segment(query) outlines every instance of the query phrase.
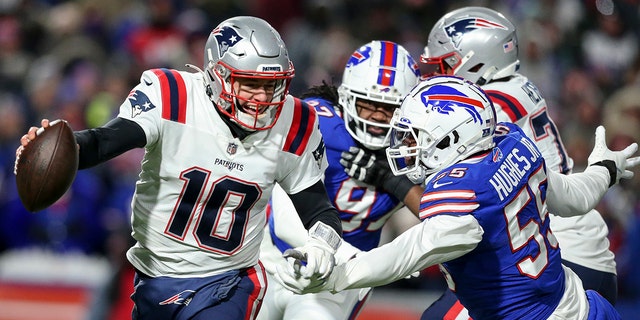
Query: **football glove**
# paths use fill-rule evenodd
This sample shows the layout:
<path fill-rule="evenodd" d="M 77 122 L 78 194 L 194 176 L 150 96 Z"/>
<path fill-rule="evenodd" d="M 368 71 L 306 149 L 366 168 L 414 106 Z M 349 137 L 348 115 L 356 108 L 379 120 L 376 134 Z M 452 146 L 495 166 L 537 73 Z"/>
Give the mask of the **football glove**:
<path fill-rule="evenodd" d="M 297 294 L 317 293 L 323 291 L 329 291 L 333 293 L 337 292 L 335 289 L 336 276 L 333 272 L 325 278 L 320 278 L 316 276 L 309 277 L 309 278 L 302 276 L 293 269 L 291 265 L 277 265 L 275 276 L 282 285 L 289 290 Z M 343 265 L 339 265 L 338 267 L 345 266 Z"/>
<path fill-rule="evenodd" d="M 309 230 L 308 238 L 304 246 L 286 250 L 283 255 L 287 260 L 291 271 L 295 273 L 294 277 L 301 276 L 308 279 L 314 277 L 321 280 L 327 277 L 331 272 L 335 264 L 335 254 L 337 249 L 341 242 L 341 238 L 334 229 L 321 222 L 316 222 Z"/>
<path fill-rule="evenodd" d="M 399 200 L 403 201 L 406 195 L 414 185 L 405 175 L 395 176 L 392 172 L 386 159 L 377 159 L 375 155 L 371 152 L 366 151 L 360 148 L 352 146 L 348 151 L 342 152 L 340 163 L 345 169 L 344 170 L 350 177 L 370 185 L 381 188 L 390 193 Z"/>
<path fill-rule="evenodd" d="M 610 182 L 609 187 L 619 182 L 620 179 L 631 179 L 635 174 L 627 168 L 636 167 L 640 162 L 640 157 L 631 157 L 638 149 L 637 143 L 633 143 L 620 151 L 611 151 L 606 144 L 605 137 L 605 128 L 602 126 L 598 126 L 595 133 L 595 143 L 594 148 L 588 158 L 588 165 L 598 165 L 606 167 L 609 171 L 610 175 Z"/>

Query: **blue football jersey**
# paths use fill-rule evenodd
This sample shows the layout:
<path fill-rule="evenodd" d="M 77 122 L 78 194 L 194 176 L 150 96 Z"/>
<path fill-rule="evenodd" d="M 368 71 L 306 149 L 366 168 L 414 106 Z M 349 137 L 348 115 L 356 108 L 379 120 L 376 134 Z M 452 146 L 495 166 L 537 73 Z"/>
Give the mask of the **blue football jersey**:
<path fill-rule="evenodd" d="M 319 125 L 325 144 L 325 149 L 328 166 L 325 170 L 324 182 L 327 193 L 333 204 L 339 212 L 343 231 L 343 239 L 359 249 L 367 251 L 378 246 L 380 241 L 382 227 L 400 203 L 398 199 L 383 190 L 366 184 L 352 178 L 345 173 L 344 168 L 340 163 L 341 153 L 356 145 L 355 141 L 346 130 L 344 120 L 335 110 L 334 106 L 326 100 L 314 98 L 304 100 L 310 106 L 315 108 L 319 117 Z M 274 216 L 270 216 L 269 221 L 271 235 L 275 243 L 282 252 L 291 246 L 279 239 L 273 231 Z"/>
<path fill-rule="evenodd" d="M 497 130 L 496 147 L 487 153 L 458 163 L 437 174 L 427 183 L 420 207 L 422 220 L 439 214 L 455 215 L 472 215 L 480 224 L 484 231 L 483 239 L 474 250 L 461 257 L 442 264 L 441 268 L 451 289 L 468 309 L 471 317 L 488 319 L 499 318 L 530 319 L 546 319 L 553 311 L 562 297 L 564 284 L 564 273 L 562 269 L 559 245 L 549 227 L 549 217 L 545 202 L 547 183 L 544 160 L 539 151 L 517 125 L 501 123 Z"/>

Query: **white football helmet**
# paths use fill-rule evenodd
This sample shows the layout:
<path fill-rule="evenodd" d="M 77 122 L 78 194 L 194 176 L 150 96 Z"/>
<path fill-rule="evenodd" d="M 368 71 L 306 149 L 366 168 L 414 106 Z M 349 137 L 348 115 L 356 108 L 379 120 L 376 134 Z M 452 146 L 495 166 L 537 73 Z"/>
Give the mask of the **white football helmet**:
<path fill-rule="evenodd" d="M 445 64 L 453 69 L 453 74 L 464 78 L 480 86 L 494 79 L 500 79 L 514 74 L 519 67 L 518 52 L 518 44 L 515 26 L 499 12 L 483 7 L 465 7 L 453 11 L 443 16 L 430 31 L 427 44 L 421 57 L 421 61 L 434 69 L 436 73 L 445 74 Z"/>
<path fill-rule="evenodd" d="M 289 58 L 286 47 L 278 32 L 265 21 L 259 18 L 246 16 L 241 16 L 225 20 L 213 29 L 206 43 L 204 59 L 205 80 L 207 84 L 207 94 L 221 112 L 250 131 L 270 129 L 278 119 L 287 94 L 290 83 L 294 75 L 294 67 Z M 240 106 L 241 102 L 233 89 L 233 84 L 239 78 L 271 79 L 275 81 L 274 95 L 271 101 L 258 104 L 258 108 L 267 107 L 264 111 L 257 114 L 244 112 Z"/>
<path fill-rule="evenodd" d="M 443 169 L 480 151 L 491 149 L 494 145 L 493 137 L 496 125 L 496 117 L 493 105 L 484 92 L 477 86 L 461 78 L 452 76 L 434 76 L 418 84 L 409 94 L 402 103 L 401 108 L 396 111 L 391 121 L 392 130 L 390 147 L 386 150 L 390 167 L 395 175 L 406 174 L 411 181 L 417 184 L 422 184 L 428 176 Z"/>
<path fill-rule="evenodd" d="M 356 105 L 356 100 L 361 99 L 400 106 L 403 98 L 420 79 L 420 73 L 418 65 L 405 48 L 398 44 L 390 41 L 372 41 L 362 46 L 353 53 L 349 59 L 344 70 L 342 82 L 338 89 L 339 97 L 339 103 L 343 109 L 343 117 L 347 129 L 352 137 L 371 150 L 379 150 L 389 145 L 389 124 L 369 121 L 360 117 Z M 382 135 L 375 135 L 368 132 L 368 126 L 373 126 L 386 129 Z"/>

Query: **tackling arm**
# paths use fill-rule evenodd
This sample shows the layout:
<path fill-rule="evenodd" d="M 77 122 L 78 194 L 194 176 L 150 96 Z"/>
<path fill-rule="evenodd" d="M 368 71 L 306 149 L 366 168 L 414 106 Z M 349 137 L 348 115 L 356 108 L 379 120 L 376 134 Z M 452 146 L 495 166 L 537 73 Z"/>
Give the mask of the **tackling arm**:
<path fill-rule="evenodd" d="M 594 208 L 602 198 L 610 186 L 614 185 L 621 179 L 628 179 L 633 177 L 633 172 L 627 169 L 634 167 L 640 163 L 640 157 L 630 157 L 638 150 L 638 145 L 634 143 L 619 151 L 612 151 L 608 149 L 605 139 L 605 130 L 603 126 L 599 126 L 596 130 L 594 148 L 588 159 L 588 167 L 584 172 L 565 176 L 548 170 L 548 180 L 547 201 L 550 211 L 561 216 L 569 216 L 583 214 Z"/>
<path fill-rule="evenodd" d="M 565 175 L 552 171 L 547 171 L 548 177 L 547 202 L 550 212 L 565 217 L 584 214 L 594 208 L 602 198 L 608 189 L 609 180 L 609 172 L 605 167 L 599 166 L 590 166 L 584 172 L 575 174 Z"/>
<path fill-rule="evenodd" d="M 295 276 L 289 271 L 278 269 L 277 275 L 285 286 L 290 290 L 297 293 L 310 293 L 328 290 L 332 292 L 337 292 L 348 289 L 371 287 L 384 285 L 406 277 L 429 266 L 445 262 L 459 257 L 473 250 L 482 239 L 483 231 L 477 220 L 470 215 L 462 216 L 443 215 L 430 218 L 404 232 L 389 243 L 369 251 L 360 253 L 350 260 L 335 267 L 330 277 L 325 281 L 305 280 Z"/>

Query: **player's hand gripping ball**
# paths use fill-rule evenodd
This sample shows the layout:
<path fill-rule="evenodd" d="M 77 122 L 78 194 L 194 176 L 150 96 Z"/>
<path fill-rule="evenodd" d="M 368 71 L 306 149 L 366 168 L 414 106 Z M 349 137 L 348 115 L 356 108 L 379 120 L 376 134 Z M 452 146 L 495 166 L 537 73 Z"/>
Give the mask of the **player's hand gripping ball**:
<path fill-rule="evenodd" d="M 48 128 L 39 128 L 36 133 L 37 137 L 25 146 L 20 148 L 17 154 L 14 171 L 18 193 L 23 204 L 28 211 L 33 212 L 43 210 L 57 201 L 69 188 L 75 178 L 78 168 L 78 153 L 76 141 L 72 130 L 66 121 L 62 120 L 51 121 Z"/>

